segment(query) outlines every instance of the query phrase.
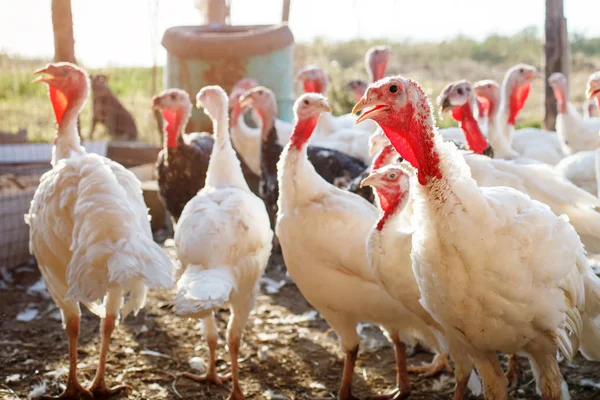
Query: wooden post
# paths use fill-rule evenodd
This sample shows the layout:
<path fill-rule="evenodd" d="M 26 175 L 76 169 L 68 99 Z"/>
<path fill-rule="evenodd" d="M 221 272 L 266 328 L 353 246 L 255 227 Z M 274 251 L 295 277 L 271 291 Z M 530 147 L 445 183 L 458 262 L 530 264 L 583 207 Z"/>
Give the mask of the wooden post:
<path fill-rule="evenodd" d="M 556 100 L 552 90 L 546 79 L 554 72 L 562 72 L 568 79 L 569 73 L 569 47 L 567 31 L 567 23 L 564 14 L 563 0 L 546 0 L 545 41 L 545 107 L 544 128 L 550 130 L 554 130 L 557 112 Z"/>
<path fill-rule="evenodd" d="M 71 0 L 52 0 L 51 6 L 52 12 L 52 20 L 54 36 L 55 53 L 54 57 L 55 61 L 64 61 L 74 63 L 76 62 L 74 54 L 74 44 L 73 25 L 71 5 Z"/>
<path fill-rule="evenodd" d="M 291 0 L 283 0 L 282 20 L 282 23 L 287 23 L 289 22 L 290 6 Z"/>
<path fill-rule="evenodd" d="M 76 63 L 74 52 L 74 43 L 73 24 L 71 4 L 71 0 L 52 0 L 51 6 L 55 53 L 54 60 L 56 62 L 62 61 L 67 62 Z M 77 129 L 81 140 L 82 138 L 80 126 L 80 116 L 77 119 Z"/>
<path fill-rule="evenodd" d="M 228 11 L 228 8 L 225 0 L 208 0 L 207 4 L 206 13 L 206 24 L 217 24 L 224 25 Z"/>

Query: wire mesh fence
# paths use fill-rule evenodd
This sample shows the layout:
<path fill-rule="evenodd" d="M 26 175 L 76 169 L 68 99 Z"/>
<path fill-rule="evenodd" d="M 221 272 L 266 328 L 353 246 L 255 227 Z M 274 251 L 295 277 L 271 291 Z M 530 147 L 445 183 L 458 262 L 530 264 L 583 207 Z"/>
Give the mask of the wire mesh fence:
<path fill-rule="evenodd" d="M 39 163 L 23 165 L 2 163 L 0 167 L 0 267 L 13 267 L 28 262 L 31 258 L 29 251 L 29 230 L 24 220 L 24 216 L 27 212 L 41 175 L 50 169 L 50 163 Z M 0 144 L 0 148 L 6 149 L 14 146 Z"/>

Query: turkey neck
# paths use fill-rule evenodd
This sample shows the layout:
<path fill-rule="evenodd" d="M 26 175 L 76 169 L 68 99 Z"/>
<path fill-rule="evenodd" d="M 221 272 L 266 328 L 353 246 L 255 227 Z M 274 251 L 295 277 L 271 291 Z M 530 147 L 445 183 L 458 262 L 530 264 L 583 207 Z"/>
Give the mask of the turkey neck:
<path fill-rule="evenodd" d="M 272 113 L 267 113 L 259 112 L 260 117 L 262 120 L 261 138 L 260 161 L 261 174 L 277 174 L 277 163 L 283 150 L 282 146 L 278 143 L 277 131 L 275 127 L 274 119 Z"/>
<path fill-rule="evenodd" d="M 551 86 L 555 96 L 557 104 L 557 112 L 560 114 L 567 114 L 567 90 L 566 86 L 559 83 L 557 83 Z"/>
<path fill-rule="evenodd" d="M 489 146 L 486 139 L 483 135 L 478 124 L 473 115 L 472 110 L 472 102 L 470 101 L 459 107 L 455 107 L 452 111 L 453 117 L 459 122 L 459 126 L 463 132 L 470 149 L 478 154 L 483 154 L 484 152 Z"/>
<path fill-rule="evenodd" d="M 214 143 L 207 171 L 206 180 L 206 186 L 218 188 L 235 187 L 242 189 L 250 190 L 244 178 L 238 158 L 231 144 L 229 132 L 229 121 L 226 101 L 222 101 L 216 114 L 210 113 L 213 124 L 214 132 Z"/>
<path fill-rule="evenodd" d="M 57 133 L 54 144 L 51 163 L 53 166 L 61 159 L 69 157 L 72 152 L 82 153 L 85 150 L 81 147 L 79 133 L 77 129 L 77 119 L 88 95 L 88 90 L 87 86 L 81 92 L 78 97 L 70 100 L 57 126 Z"/>
<path fill-rule="evenodd" d="M 309 119 L 298 120 L 295 125 L 290 140 L 284 149 L 277 165 L 278 173 L 278 180 L 280 193 L 278 202 L 279 212 L 288 212 L 295 206 L 308 202 L 318 194 L 331 188 L 331 185 L 320 176 L 309 161 L 307 155 L 308 141 L 317 123 L 318 117 L 308 118 Z"/>
<path fill-rule="evenodd" d="M 390 222 L 400 215 L 407 203 L 409 198 L 407 191 L 403 191 L 398 188 L 397 190 L 390 190 L 386 188 L 386 190 L 380 189 L 379 188 L 374 190 L 378 197 L 380 206 L 382 213 L 376 225 L 376 229 L 381 232 L 387 227 L 392 225 Z"/>

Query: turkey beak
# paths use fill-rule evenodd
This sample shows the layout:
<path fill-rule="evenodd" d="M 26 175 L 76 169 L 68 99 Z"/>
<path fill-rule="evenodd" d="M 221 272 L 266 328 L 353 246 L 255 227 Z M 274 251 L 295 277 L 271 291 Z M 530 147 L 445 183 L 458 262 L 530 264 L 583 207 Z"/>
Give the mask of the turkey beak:
<path fill-rule="evenodd" d="M 374 180 L 375 180 L 376 174 L 372 173 L 370 174 L 360 182 L 360 188 L 362 188 L 366 186 L 371 186 Z"/>
<path fill-rule="evenodd" d="M 152 101 L 152 110 L 159 110 L 161 107 L 161 98 L 158 96 L 153 96 Z"/>
<path fill-rule="evenodd" d="M 600 84 L 595 84 L 591 82 L 589 82 L 586 88 L 586 98 L 589 100 L 598 95 L 600 95 Z"/>
<path fill-rule="evenodd" d="M 444 113 L 448 111 L 454 107 L 451 103 L 449 97 L 449 95 L 443 95 L 445 96 L 440 96 L 438 99 L 438 103 L 440 106 L 439 113 L 440 119 Z"/>
<path fill-rule="evenodd" d="M 36 76 L 32 82 L 32 83 L 36 83 L 43 82 L 49 84 L 50 84 L 57 78 L 48 70 L 50 70 L 50 66 L 46 66 L 37 70 L 32 73 Z"/>
<path fill-rule="evenodd" d="M 331 113 L 332 112 L 332 108 L 330 106 L 326 101 L 322 100 L 319 103 L 319 109 L 323 112 L 327 112 Z"/>
<path fill-rule="evenodd" d="M 241 109 L 243 109 L 252 105 L 253 100 L 251 96 L 248 96 L 244 95 L 239 98 L 239 105 Z"/>
<path fill-rule="evenodd" d="M 389 110 L 389 106 L 383 101 L 378 100 L 374 99 L 369 101 L 367 96 L 369 92 L 369 91 L 368 90 L 358 103 L 354 106 L 352 110 L 352 114 L 355 114 L 367 108 L 370 108 L 365 112 L 361 113 L 355 121 L 355 125 L 367 119 L 372 119 L 373 115 L 385 111 Z"/>

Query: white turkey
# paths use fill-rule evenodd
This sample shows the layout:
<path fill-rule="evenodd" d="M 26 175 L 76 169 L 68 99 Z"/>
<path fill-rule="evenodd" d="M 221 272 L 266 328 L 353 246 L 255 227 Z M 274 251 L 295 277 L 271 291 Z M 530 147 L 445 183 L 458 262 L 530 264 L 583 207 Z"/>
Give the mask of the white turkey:
<path fill-rule="evenodd" d="M 562 176 L 560 172 L 554 167 L 519 156 L 511 160 L 491 159 L 480 155 L 487 144 L 486 140 L 473 118 L 472 103 L 473 92 L 466 90 L 471 85 L 466 81 L 461 81 L 455 84 L 451 84 L 451 89 L 445 92 L 445 96 L 441 100 L 446 104 L 445 109 L 452 109 L 453 117 L 458 117 L 468 143 L 476 154 L 464 154 L 465 160 L 471 169 L 472 176 L 477 182 L 479 186 L 508 186 L 527 194 L 533 199 L 548 205 L 556 215 L 568 214 L 571 223 L 579 234 L 587 249 L 594 252 L 600 251 L 600 199 L 586 192 Z M 595 173 L 594 162 L 593 158 L 585 162 L 594 175 Z M 576 159 L 581 153 L 567 158 Z"/>
<path fill-rule="evenodd" d="M 600 145 L 600 118 L 592 118 L 584 119 L 578 112 L 573 104 L 568 101 L 568 84 L 567 79 L 563 73 L 554 73 L 547 79 L 553 90 L 557 103 L 556 131 L 563 147 L 563 150 L 566 155 L 571 155 L 581 151 L 594 150 Z"/>
<path fill-rule="evenodd" d="M 488 134 L 492 145 L 498 152 L 499 158 L 513 158 L 517 155 L 511 153 L 510 147 L 523 157 L 534 159 L 555 166 L 564 156 L 561 144 L 556 132 L 533 128 L 523 128 L 515 131 L 515 124 L 517 116 L 524 106 L 529 94 L 532 81 L 541 78 L 541 75 L 533 65 L 519 64 L 507 70 L 502 86 L 498 116 L 493 122 L 490 118 L 490 130 Z M 496 138 L 492 136 L 492 124 L 494 124 L 494 131 L 502 133 L 503 137 L 497 140 L 503 140 L 510 146 L 506 148 L 500 143 L 495 142 Z"/>
<path fill-rule="evenodd" d="M 589 266 L 579 237 L 566 218 L 557 216 L 546 206 L 511 188 L 505 187 L 480 188 L 471 176 L 471 171 L 454 145 L 443 142 L 437 133 L 430 102 L 422 88 L 412 80 L 397 76 L 384 79 L 370 86 L 362 100 L 355 107 L 355 111 L 364 110 L 359 119 L 371 118 L 379 124 L 398 152 L 418 170 L 412 182 L 413 196 L 413 237 L 412 250 L 413 270 L 420 288 L 422 304 L 444 328 L 453 359 L 468 354 L 483 379 L 485 396 L 489 399 L 508 399 L 507 381 L 498 362 L 497 352 L 527 354 L 530 359 L 538 385 L 544 399 L 569 399 L 568 389 L 558 367 L 557 354 L 558 350 L 571 361 L 579 349 L 588 359 L 600 359 L 600 328 L 594 320 L 600 315 L 600 282 Z"/>
<path fill-rule="evenodd" d="M 597 144 L 600 144 L 600 125 L 597 126 L 594 133 L 594 125 L 599 124 L 600 118 L 589 118 L 581 120 L 581 127 L 586 126 L 588 128 L 577 131 L 581 134 L 587 131 L 584 136 L 589 143 L 590 150 L 584 151 L 580 151 L 562 160 L 555 167 L 558 172 L 578 186 L 592 194 L 598 195 L 598 181 L 595 167 L 596 163 L 596 154 Z M 600 72 L 589 76 L 586 92 L 589 101 L 596 103 L 594 92 L 600 93 Z M 559 128 L 560 113 L 557 119 L 557 131 Z M 559 76 L 557 80 L 559 85 L 563 82 Z M 560 91 L 557 98 L 563 95 Z M 566 79 L 564 83 L 566 86 Z"/>
<path fill-rule="evenodd" d="M 316 138 L 328 138 L 341 130 L 357 134 L 361 134 L 365 133 L 368 135 L 372 133 L 377 129 L 377 125 L 370 121 L 365 122 L 355 126 L 356 116 L 350 113 L 339 116 L 335 116 L 330 112 L 326 113 L 322 113 L 320 117 L 314 134 Z M 310 65 L 303 68 L 297 75 L 297 80 L 301 82 L 305 93 L 318 93 L 326 96 L 329 81 L 325 73 L 320 67 L 314 65 Z M 378 55 L 377 57 L 373 56 L 373 64 L 377 66 L 384 63 L 383 68 L 384 71 L 387 60 L 383 54 L 388 54 L 385 52 L 372 53 Z"/>
<path fill-rule="evenodd" d="M 339 336 L 346 355 L 339 399 L 355 399 L 351 392 L 351 383 L 360 340 L 356 327 L 359 322 L 372 322 L 382 326 L 389 334 L 395 347 L 397 367 L 397 390 L 381 398 L 404 398 L 410 393 L 410 384 L 407 373 L 405 354 L 405 342 L 412 342 L 415 338 L 430 347 L 437 348 L 437 338 L 425 323 L 415 314 L 380 288 L 376 277 L 368 262 L 366 244 L 368 234 L 379 216 L 376 208 L 362 198 L 331 185 L 318 175 L 307 157 L 307 144 L 321 112 L 327 112 L 331 109 L 323 96 L 316 94 L 306 94 L 299 97 L 294 106 L 296 117 L 295 127 L 289 143 L 284 149 L 278 164 L 279 196 L 276 232 L 279 239 L 288 272 L 304 296 L 323 316 Z"/>
<path fill-rule="evenodd" d="M 215 142 L 207 173 L 205 186 L 186 205 L 178 222 L 175 234 L 176 254 L 185 269 L 177 284 L 178 292 L 174 302 L 175 312 L 180 315 L 202 319 L 209 348 L 210 359 L 207 376 L 198 376 L 187 373 L 185 377 L 196 380 L 222 384 L 223 377 L 217 376 L 215 351 L 218 336 L 213 311 L 228 305 L 231 313 L 227 334 L 227 341 L 231 357 L 231 369 L 232 389 L 229 400 L 244 399 L 239 384 L 238 358 L 241 337 L 249 315 L 254 306 L 258 288 L 258 281 L 266 266 L 271 250 L 273 235 L 264 203 L 251 192 L 243 176 L 239 161 L 230 141 L 228 127 L 227 95 L 219 86 L 207 86 L 197 94 L 197 105 L 206 109 L 213 122 Z"/>
<path fill-rule="evenodd" d="M 168 288 L 174 285 L 175 266 L 163 250 L 153 241 L 147 209 L 142 196 L 141 184 L 134 174 L 112 160 L 88 152 L 81 146 L 77 126 L 77 118 L 88 97 L 89 79 L 86 72 L 71 63 L 54 63 L 36 71 L 36 82 L 45 82 L 48 86 L 50 99 L 58 126 L 52 152 L 52 169 L 42 176 L 25 220 L 30 225 L 30 249 L 37 261 L 41 273 L 50 294 L 61 312 L 69 343 L 69 372 L 65 392 L 58 398 L 107 397 L 128 388 L 124 386 L 108 388 L 105 381 L 106 359 L 112 333 L 119 320 L 119 312 L 124 317 L 131 311 L 137 313 L 145 304 L 147 288 Z M 102 319 L 100 326 L 100 359 L 94 380 L 88 389 L 83 388 L 77 380 L 77 345 L 80 321 L 80 302 Z M 128 293 L 129 297 L 124 306 L 122 300 Z M 96 303 L 104 297 L 104 305 Z"/>

